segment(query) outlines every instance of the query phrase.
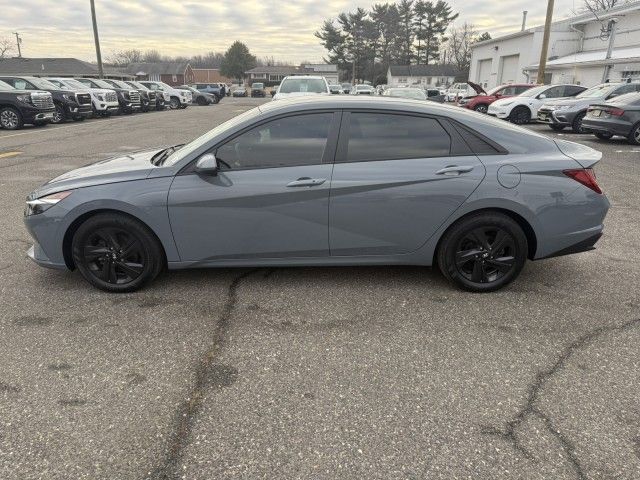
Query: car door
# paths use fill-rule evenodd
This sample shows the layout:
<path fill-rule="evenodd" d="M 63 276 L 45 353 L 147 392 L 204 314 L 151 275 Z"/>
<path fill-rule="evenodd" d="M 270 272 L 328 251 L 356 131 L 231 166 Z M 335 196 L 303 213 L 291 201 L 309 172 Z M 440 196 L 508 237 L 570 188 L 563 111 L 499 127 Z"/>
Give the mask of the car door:
<path fill-rule="evenodd" d="M 485 175 L 484 167 L 477 157 L 460 146 L 461 138 L 446 122 L 432 117 L 402 113 L 353 111 L 344 113 L 336 161 L 333 172 L 329 205 L 329 239 L 331 256 L 346 256 L 405 254 L 417 250 L 469 196 L 479 184 Z"/>
<path fill-rule="evenodd" d="M 214 147 L 209 151 L 217 156 L 220 169 L 216 176 L 205 176 L 192 172 L 177 175 L 172 184 L 168 198 L 169 217 L 175 240 L 182 260 L 203 262 L 227 259 L 302 257 L 317 257 L 328 256 L 328 199 L 340 114 L 331 111 L 277 117 L 252 127 Z"/>

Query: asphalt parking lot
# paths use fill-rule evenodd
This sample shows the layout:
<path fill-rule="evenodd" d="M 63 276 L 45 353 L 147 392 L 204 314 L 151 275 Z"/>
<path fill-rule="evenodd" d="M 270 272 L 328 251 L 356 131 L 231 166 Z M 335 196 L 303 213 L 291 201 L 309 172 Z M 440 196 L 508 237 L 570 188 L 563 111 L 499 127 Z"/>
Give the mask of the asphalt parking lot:
<path fill-rule="evenodd" d="M 601 150 L 605 154 L 597 169 L 598 180 L 612 202 L 605 235 L 594 252 L 528 263 L 519 279 L 503 291 L 483 295 L 463 293 L 450 287 L 435 269 L 396 267 L 193 270 L 165 274 L 139 294 L 109 295 L 89 287 L 77 273 L 49 271 L 33 265 L 25 255 L 30 239 L 21 222 L 25 196 L 38 185 L 62 172 L 124 151 L 185 142 L 264 100 L 224 99 L 222 104 L 0 133 L 0 353 L 0 479 L 228 479 L 640 479 L 640 297 L 640 149 L 619 140 L 604 143 L 589 136 L 560 134 Z M 527 127 L 555 136 L 547 127 Z"/>

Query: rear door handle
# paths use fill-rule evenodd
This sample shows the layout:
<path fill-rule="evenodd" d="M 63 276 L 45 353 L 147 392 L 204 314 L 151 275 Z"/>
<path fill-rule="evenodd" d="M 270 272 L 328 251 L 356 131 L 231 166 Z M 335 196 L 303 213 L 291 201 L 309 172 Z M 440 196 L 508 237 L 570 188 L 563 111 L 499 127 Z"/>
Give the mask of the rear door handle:
<path fill-rule="evenodd" d="M 302 177 L 285 185 L 288 187 L 310 187 L 322 185 L 327 180 L 323 178 Z"/>
<path fill-rule="evenodd" d="M 474 167 L 472 166 L 463 166 L 451 165 L 443 168 L 435 172 L 438 175 L 459 175 L 462 173 L 466 173 L 472 171 Z"/>

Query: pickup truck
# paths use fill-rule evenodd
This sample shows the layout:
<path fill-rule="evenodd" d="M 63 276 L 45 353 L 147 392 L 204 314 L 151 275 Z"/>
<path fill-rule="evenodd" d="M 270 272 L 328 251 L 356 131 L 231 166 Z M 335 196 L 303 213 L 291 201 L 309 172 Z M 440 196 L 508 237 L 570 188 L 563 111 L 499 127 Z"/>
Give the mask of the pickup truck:
<path fill-rule="evenodd" d="M 131 88 L 123 89 L 125 88 L 117 88 L 101 79 L 89 78 L 76 78 L 79 82 L 92 89 L 110 89 L 116 92 L 119 105 L 119 113 L 132 113 L 141 109 L 140 93 L 135 89 Z"/>
<path fill-rule="evenodd" d="M 22 128 L 24 124 L 32 124 L 36 126 L 47 125 L 54 117 L 55 109 L 52 95 L 49 92 L 36 90 L 19 90 L 14 88 L 6 82 L 0 81 L 0 127 L 10 130 L 14 130 Z"/>
<path fill-rule="evenodd" d="M 89 88 L 85 85 L 72 78 L 58 77 L 47 77 L 46 79 L 55 85 L 62 89 L 75 90 L 83 90 L 89 93 L 92 98 L 92 105 L 94 116 L 109 116 L 113 113 L 117 112 L 119 108 L 118 98 L 116 92 L 112 89 Z"/>
<path fill-rule="evenodd" d="M 91 95 L 85 91 L 77 90 L 62 89 L 43 78 L 27 76 L 6 76 L 0 76 L 0 79 L 15 88 L 20 90 L 39 91 L 46 91 L 50 93 L 54 101 L 55 112 L 51 123 L 62 123 L 69 119 L 77 120 L 83 120 L 93 115 Z"/>
<path fill-rule="evenodd" d="M 186 109 L 192 101 L 192 95 L 190 91 L 180 90 L 160 81 L 138 81 L 143 85 L 151 90 L 165 94 L 165 101 L 168 94 L 169 98 L 169 105 L 171 109 L 177 109 L 179 108 Z"/>

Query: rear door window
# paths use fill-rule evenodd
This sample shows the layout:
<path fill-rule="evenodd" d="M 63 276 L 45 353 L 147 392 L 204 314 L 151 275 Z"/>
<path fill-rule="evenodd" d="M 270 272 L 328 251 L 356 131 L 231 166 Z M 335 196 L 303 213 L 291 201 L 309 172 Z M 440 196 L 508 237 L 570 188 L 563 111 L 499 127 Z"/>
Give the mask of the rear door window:
<path fill-rule="evenodd" d="M 447 132 L 436 119 L 426 117 L 398 114 L 351 112 L 347 135 L 346 162 L 353 162 L 419 158 L 449 156 L 451 149 L 451 139 Z"/>

